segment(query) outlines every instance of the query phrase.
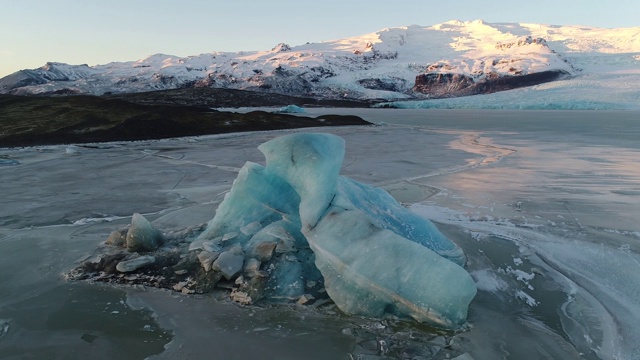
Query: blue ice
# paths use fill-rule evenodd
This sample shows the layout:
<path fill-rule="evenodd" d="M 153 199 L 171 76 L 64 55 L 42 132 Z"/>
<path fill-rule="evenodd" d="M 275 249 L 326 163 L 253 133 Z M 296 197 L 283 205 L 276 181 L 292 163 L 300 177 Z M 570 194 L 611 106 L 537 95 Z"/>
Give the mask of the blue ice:
<path fill-rule="evenodd" d="M 429 221 L 416 215 L 403 207 L 385 191 L 339 175 L 345 151 L 344 139 L 333 135 L 300 133 L 278 137 L 259 146 L 266 159 L 266 167 L 248 162 L 241 170 L 232 187 L 199 240 L 215 240 L 222 246 L 239 243 L 247 253 L 265 260 L 280 253 L 288 254 L 271 261 L 270 288 L 274 297 L 294 298 L 303 294 L 305 283 L 323 280 L 327 293 L 344 313 L 378 317 L 388 313 L 445 328 L 454 329 L 466 322 L 468 306 L 476 293 L 476 285 L 463 267 L 465 260 L 462 250 L 447 238 Z"/>
<path fill-rule="evenodd" d="M 283 113 L 304 113 L 306 112 L 305 109 L 295 105 L 286 105 L 288 106 L 281 107 L 278 112 Z"/>

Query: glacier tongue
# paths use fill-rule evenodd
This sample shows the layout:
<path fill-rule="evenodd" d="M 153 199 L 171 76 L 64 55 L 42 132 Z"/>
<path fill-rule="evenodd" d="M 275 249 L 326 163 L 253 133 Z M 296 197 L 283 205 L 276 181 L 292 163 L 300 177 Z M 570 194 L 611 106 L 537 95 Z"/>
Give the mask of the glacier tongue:
<path fill-rule="evenodd" d="M 344 140 L 336 136 L 327 134 L 292 134 L 274 139 L 259 146 L 268 161 L 265 167 L 249 162 L 242 168 L 230 191 L 197 241 L 214 241 L 222 248 L 242 246 L 247 257 L 244 262 L 256 267 L 250 295 L 252 302 L 264 297 L 272 300 L 285 299 L 294 300 L 313 290 L 319 292 L 323 282 L 328 295 L 344 313 L 378 317 L 388 313 L 414 319 L 444 328 L 457 328 L 466 321 L 468 306 L 476 292 L 475 284 L 463 267 L 465 260 L 462 250 L 448 239 L 429 221 L 419 217 L 401 206 L 387 192 L 338 175 L 344 156 Z M 245 231 L 248 227 L 259 229 L 256 233 Z"/>

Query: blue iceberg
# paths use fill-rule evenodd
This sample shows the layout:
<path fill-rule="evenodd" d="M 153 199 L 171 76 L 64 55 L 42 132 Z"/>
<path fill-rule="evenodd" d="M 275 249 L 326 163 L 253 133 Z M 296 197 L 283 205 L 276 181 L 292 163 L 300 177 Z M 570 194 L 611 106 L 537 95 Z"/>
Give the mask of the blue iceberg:
<path fill-rule="evenodd" d="M 289 105 L 282 107 L 277 111 L 280 113 L 287 113 L 294 114 L 299 113 L 303 113 L 307 112 L 304 109 L 304 108 L 294 105 Z"/>
<path fill-rule="evenodd" d="M 300 133 L 277 138 L 258 146 L 266 159 L 266 166 L 248 162 L 241 170 L 232 187 L 205 230 L 196 241 L 205 242 L 219 249 L 241 246 L 248 262 L 255 268 L 252 297 L 264 297 L 272 300 L 285 299 L 294 300 L 323 285 L 331 299 L 344 313 L 378 317 L 388 314 L 411 318 L 443 328 L 454 329 L 465 323 L 468 307 L 476 292 L 475 283 L 464 268 L 465 258 L 462 250 L 442 234 L 431 222 L 416 215 L 400 205 L 385 191 L 339 175 L 344 155 L 344 140 L 334 135 Z M 254 291 L 262 282 L 264 291 Z"/>

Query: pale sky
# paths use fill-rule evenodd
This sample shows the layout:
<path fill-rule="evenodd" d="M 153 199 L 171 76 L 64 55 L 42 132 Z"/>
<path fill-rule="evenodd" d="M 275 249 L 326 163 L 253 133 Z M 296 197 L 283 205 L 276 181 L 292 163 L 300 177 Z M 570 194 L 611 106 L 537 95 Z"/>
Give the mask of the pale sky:
<path fill-rule="evenodd" d="M 455 19 L 465 21 L 481 19 L 488 22 L 537 23 L 559 25 L 580 25 L 610 28 L 640 26 L 640 0 L 545 0 L 525 1 L 467 0 L 445 1 L 409 0 L 209 0 L 0 0 L 0 78 L 21 69 L 37 68 L 49 61 L 94 65 L 117 61 L 137 60 L 156 53 L 185 56 L 217 51 L 268 50 L 282 41 L 293 46 L 311 42 L 317 42 L 365 34 L 389 27 L 416 25 L 429 26 Z"/>

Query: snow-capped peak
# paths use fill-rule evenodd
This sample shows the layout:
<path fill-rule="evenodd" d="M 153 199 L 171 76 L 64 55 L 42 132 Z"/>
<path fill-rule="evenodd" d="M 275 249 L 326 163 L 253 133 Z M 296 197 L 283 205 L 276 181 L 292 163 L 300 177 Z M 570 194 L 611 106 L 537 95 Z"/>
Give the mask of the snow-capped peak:
<path fill-rule="evenodd" d="M 255 90 L 306 96 L 393 99 L 465 95 L 465 92 L 448 92 L 462 83 L 475 86 L 476 91 L 498 91 L 493 86 L 477 86 L 496 79 L 516 78 L 529 79 L 520 83 L 509 79 L 510 86 L 521 86 L 597 71 L 639 71 L 640 27 L 615 29 L 518 23 L 488 23 L 482 20 L 468 21 L 454 20 L 431 26 L 409 26 L 390 28 L 359 36 L 294 46 L 281 43 L 269 50 L 231 53 L 215 52 L 183 57 L 158 53 L 136 61 L 104 64 L 92 67 L 50 63 L 39 69 L 19 71 L 0 80 L 0 92 L 24 94 L 62 92 L 97 94 L 108 92 L 133 92 L 193 86 L 205 86 Z M 440 86 L 438 92 L 430 93 L 432 86 Z M 429 85 L 420 87 L 428 77 Z M 451 82 L 462 81 L 451 88 Z"/>

